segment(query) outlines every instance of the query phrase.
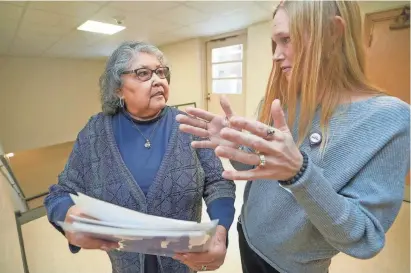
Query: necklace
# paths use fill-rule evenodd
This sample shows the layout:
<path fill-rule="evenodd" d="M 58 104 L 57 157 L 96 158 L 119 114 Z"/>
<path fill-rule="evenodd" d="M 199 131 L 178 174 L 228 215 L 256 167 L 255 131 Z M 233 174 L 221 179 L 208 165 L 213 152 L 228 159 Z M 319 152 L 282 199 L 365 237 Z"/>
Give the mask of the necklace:
<path fill-rule="evenodd" d="M 140 130 L 134 123 L 133 121 L 133 127 L 137 129 L 138 131 L 146 141 L 144 145 L 145 148 L 150 149 L 151 147 L 151 142 L 149 138 L 145 137 L 143 133 Z M 155 127 L 150 135 L 150 139 L 152 137 L 154 133 L 158 126 L 157 126 L 159 123 L 160 119 L 156 122 Z"/>
<path fill-rule="evenodd" d="M 159 122 L 162 118 L 165 115 L 163 115 L 156 121 L 155 126 L 153 130 L 150 135 L 150 138 L 145 137 L 145 136 L 141 131 L 136 125 L 134 121 L 131 119 L 129 120 L 132 122 L 132 126 L 136 129 L 138 130 L 138 131 L 146 141 L 144 145 L 145 148 L 150 149 L 151 147 L 151 143 L 150 139 L 151 139 L 154 133 L 158 126 Z M 129 116 L 131 118 L 128 113 L 126 116 Z"/>

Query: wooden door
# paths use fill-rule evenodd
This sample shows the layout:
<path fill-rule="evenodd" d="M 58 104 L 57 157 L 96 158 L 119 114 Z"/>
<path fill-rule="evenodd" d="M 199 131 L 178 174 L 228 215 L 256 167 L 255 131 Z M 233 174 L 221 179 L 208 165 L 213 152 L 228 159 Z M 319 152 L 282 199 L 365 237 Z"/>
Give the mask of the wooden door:
<path fill-rule="evenodd" d="M 382 88 L 389 94 L 397 97 L 410 104 L 410 28 L 408 19 L 408 28 L 405 23 L 400 27 L 399 15 L 407 10 L 400 8 L 381 12 L 367 14 L 365 18 L 365 36 L 367 59 L 366 74 L 373 83 Z M 410 174 L 408 174 L 405 181 L 406 187 L 405 199 L 409 202 L 410 186 Z"/>

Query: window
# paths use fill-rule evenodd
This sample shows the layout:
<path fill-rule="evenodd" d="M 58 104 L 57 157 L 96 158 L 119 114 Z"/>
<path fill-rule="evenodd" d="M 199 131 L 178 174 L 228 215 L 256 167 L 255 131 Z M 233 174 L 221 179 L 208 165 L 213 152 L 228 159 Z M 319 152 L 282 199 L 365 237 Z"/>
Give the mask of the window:
<path fill-rule="evenodd" d="M 242 94 L 243 86 L 243 44 L 237 44 L 233 45 L 215 48 L 211 49 L 211 78 L 212 82 L 211 86 L 213 94 Z"/>

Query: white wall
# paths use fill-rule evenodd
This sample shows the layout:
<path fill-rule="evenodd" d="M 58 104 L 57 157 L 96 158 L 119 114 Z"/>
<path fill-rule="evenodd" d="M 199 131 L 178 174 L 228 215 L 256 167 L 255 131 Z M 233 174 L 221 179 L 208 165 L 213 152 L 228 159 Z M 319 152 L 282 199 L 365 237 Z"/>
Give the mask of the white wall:
<path fill-rule="evenodd" d="M 38 58 L 20 58 L 2 57 L 0 61 L 0 80 L 1 84 L 0 95 L 0 137 L 5 153 L 13 152 L 60 143 L 73 140 L 92 114 L 100 111 L 98 80 L 104 66 L 104 62 L 100 61 Z"/>
<path fill-rule="evenodd" d="M 7 181 L 4 176 L 0 173 L 0 219 L 1 224 L 0 231 L 0 272 L 15 273 L 23 273 L 23 268 L 16 224 L 14 213 L 14 207 L 12 202 L 10 198 L 10 187 Z"/>
<path fill-rule="evenodd" d="M 258 104 L 262 98 L 264 96 L 272 64 L 271 51 L 271 28 L 270 22 L 265 22 L 248 27 L 247 31 L 247 49 L 246 88 L 247 92 L 246 97 L 246 117 L 255 117 Z"/>
<path fill-rule="evenodd" d="M 195 102 L 201 107 L 203 103 L 203 74 L 205 70 L 205 66 L 203 52 L 203 45 L 201 39 L 194 39 L 182 42 L 165 46 L 160 48 L 165 55 L 169 63 L 171 70 L 170 98 L 168 104 L 171 105 Z"/>

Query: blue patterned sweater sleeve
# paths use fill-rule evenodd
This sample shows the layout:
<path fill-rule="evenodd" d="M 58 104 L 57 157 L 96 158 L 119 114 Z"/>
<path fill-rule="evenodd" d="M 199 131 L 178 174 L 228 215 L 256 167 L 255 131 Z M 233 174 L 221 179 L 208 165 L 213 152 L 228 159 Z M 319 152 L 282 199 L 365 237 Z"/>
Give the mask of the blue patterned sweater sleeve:
<path fill-rule="evenodd" d="M 49 194 L 45 199 L 44 204 L 46 208 L 49 222 L 60 232 L 64 235 L 64 232 L 61 227 L 56 223 L 59 221 L 64 221 L 68 210 L 74 204 L 69 195 L 70 194 L 76 194 L 76 192 L 84 192 L 84 178 L 83 180 L 85 166 L 83 161 L 84 159 L 82 152 L 85 148 L 86 143 L 82 138 L 82 133 L 81 131 L 75 142 L 71 153 L 64 169 L 58 177 L 58 184 L 52 185 L 49 190 Z M 69 244 L 70 250 L 74 253 L 78 252 L 80 248 L 76 246 Z"/>
<path fill-rule="evenodd" d="M 223 226 L 228 230 L 229 230 L 234 219 L 235 212 L 234 203 L 236 186 L 232 180 L 227 180 L 221 176 L 224 170 L 221 160 L 217 157 L 212 149 L 198 149 L 197 152 L 200 161 L 205 173 L 204 198 L 207 207 L 207 211 L 211 219 L 219 219 L 219 224 Z"/>

